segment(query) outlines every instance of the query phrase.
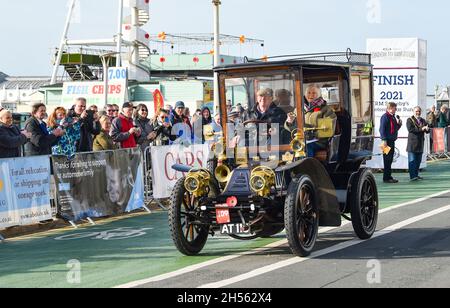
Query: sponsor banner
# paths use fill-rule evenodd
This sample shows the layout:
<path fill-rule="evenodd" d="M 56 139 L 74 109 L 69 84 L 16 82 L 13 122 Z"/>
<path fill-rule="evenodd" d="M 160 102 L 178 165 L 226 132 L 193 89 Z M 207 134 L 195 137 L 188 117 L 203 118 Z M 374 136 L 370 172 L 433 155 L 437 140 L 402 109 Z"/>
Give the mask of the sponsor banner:
<path fill-rule="evenodd" d="M 367 50 L 372 56 L 372 64 L 374 64 L 375 68 L 427 68 L 427 41 L 416 38 L 389 38 L 385 39 L 367 39 Z"/>
<path fill-rule="evenodd" d="M 0 229 L 10 226 L 17 225 L 26 225 L 52 219 L 50 201 L 50 162 L 48 156 L 38 156 L 38 157 L 3 160 L 0 161 Z"/>
<path fill-rule="evenodd" d="M 446 150 L 445 128 L 435 128 L 432 130 L 433 140 L 433 153 L 441 154 L 447 151 Z"/>
<path fill-rule="evenodd" d="M 103 80 L 99 82 L 95 81 L 89 81 L 85 82 L 66 82 L 63 84 L 62 105 L 68 107 L 72 106 L 75 100 L 80 97 L 86 98 L 89 105 L 95 104 L 96 105 L 104 105 L 105 97 L 105 88 Z M 128 99 L 128 74 L 126 68 L 110 68 L 108 71 L 108 104 L 117 104 L 120 106 Z"/>
<path fill-rule="evenodd" d="M 116 215 L 144 207 L 144 196 L 143 173 L 141 153 L 139 149 L 123 150 L 78 154 L 71 160 L 61 156 L 53 157 L 53 165 L 55 176 L 60 216 L 67 220 L 76 221 L 89 217 L 94 218 Z"/>
<path fill-rule="evenodd" d="M 153 197 L 156 199 L 160 199 L 169 198 L 173 188 L 178 180 L 186 176 L 183 173 L 173 170 L 172 166 L 176 164 L 182 164 L 197 168 L 201 167 L 206 168 L 209 154 L 209 144 L 203 145 L 195 145 L 187 147 L 180 145 L 157 147 L 152 147 L 151 151 L 153 178 Z"/>

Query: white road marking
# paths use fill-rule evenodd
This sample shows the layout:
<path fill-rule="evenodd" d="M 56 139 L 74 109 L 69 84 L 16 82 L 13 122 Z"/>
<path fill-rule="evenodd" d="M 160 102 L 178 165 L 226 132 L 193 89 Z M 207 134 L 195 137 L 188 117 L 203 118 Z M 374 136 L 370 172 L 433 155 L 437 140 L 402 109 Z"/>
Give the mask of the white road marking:
<path fill-rule="evenodd" d="M 231 255 L 200 263 L 195 265 L 189 266 L 179 270 L 146 279 L 141 280 L 124 284 L 114 288 L 135 288 L 145 284 L 157 282 L 161 281 L 182 275 L 216 264 L 228 261 L 244 256 L 262 252 L 285 245 L 289 242 L 285 239 L 272 243 L 263 247 L 253 249 L 249 251 Z M 325 228 L 321 228 L 319 232 L 320 234 L 328 232 L 339 227 L 327 227 Z M 345 225 L 349 224 L 349 222 L 344 222 L 341 227 Z"/>
<path fill-rule="evenodd" d="M 116 288 L 135 288 L 141 286 L 145 284 L 157 282 L 176 277 L 182 275 L 216 264 L 232 260 L 237 258 L 243 256 L 249 255 L 279 247 L 288 243 L 287 240 L 281 240 L 274 243 L 268 245 L 261 248 L 257 248 L 249 251 L 238 254 L 222 257 L 212 260 L 200 263 L 195 265 L 189 266 L 179 270 L 145 279 L 125 284 L 115 287 Z M 387 208 L 379 211 L 380 214 L 384 213 L 400 208 L 417 203 L 423 202 L 436 197 L 450 193 L 450 189 L 446 191 L 442 192 L 414 200 Z M 329 227 L 319 229 L 319 234 L 323 234 L 350 224 L 350 222 L 346 221 L 339 227 Z"/>
<path fill-rule="evenodd" d="M 224 280 L 200 286 L 199 288 L 221 288 L 227 286 L 246 280 L 283 268 L 292 265 L 307 261 L 308 260 L 336 252 L 368 241 L 356 240 L 352 240 L 350 241 L 341 243 L 331 247 L 312 253 L 310 257 L 304 258 L 296 257 L 270 265 Z M 434 210 L 418 216 L 414 217 L 393 225 L 375 233 L 371 239 L 373 239 L 389 234 L 412 224 L 450 210 L 450 205 Z"/>

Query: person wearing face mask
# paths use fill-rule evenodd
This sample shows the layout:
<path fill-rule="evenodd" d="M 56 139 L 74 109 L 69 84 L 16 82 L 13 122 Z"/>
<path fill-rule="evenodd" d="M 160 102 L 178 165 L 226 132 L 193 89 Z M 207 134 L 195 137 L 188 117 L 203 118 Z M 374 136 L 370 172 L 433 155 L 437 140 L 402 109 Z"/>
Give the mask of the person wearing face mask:
<path fill-rule="evenodd" d="M 44 121 L 47 115 L 46 112 L 46 106 L 41 103 L 37 103 L 32 108 L 32 116 L 26 121 L 25 126 L 25 130 L 32 134 L 29 142 L 25 146 L 25 156 L 52 155 L 52 146 L 56 145 L 58 138 L 64 135 L 65 131 L 59 127 L 55 129 L 50 133 L 48 130 L 47 124 Z"/>
<path fill-rule="evenodd" d="M 425 135 L 426 134 L 430 133 L 430 128 L 425 119 L 421 118 L 422 111 L 421 107 L 415 107 L 414 111 L 414 115 L 407 120 L 408 138 L 407 150 L 408 154 L 409 168 L 410 180 L 413 181 L 423 180 L 423 178 L 419 176 L 419 171 L 423 156 Z"/>
<path fill-rule="evenodd" d="M 141 132 L 139 128 L 135 127 L 134 122 L 132 118 L 134 108 L 132 103 L 128 102 L 123 104 L 122 113 L 117 118 L 113 120 L 110 135 L 116 143 L 120 143 L 122 149 L 126 149 L 133 148 L 137 147 L 136 139 L 141 136 Z"/>
<path fill-rule="evenodd" d="M 31 137 L 31 133 L 24 131 L 21 132 L 13 123 L 13 118 L 11 112 L 4 109 L 0 112 L 0 159 L 9 158 L 15 158 L 21 156 L 21 147 L 28 142 Z"/>

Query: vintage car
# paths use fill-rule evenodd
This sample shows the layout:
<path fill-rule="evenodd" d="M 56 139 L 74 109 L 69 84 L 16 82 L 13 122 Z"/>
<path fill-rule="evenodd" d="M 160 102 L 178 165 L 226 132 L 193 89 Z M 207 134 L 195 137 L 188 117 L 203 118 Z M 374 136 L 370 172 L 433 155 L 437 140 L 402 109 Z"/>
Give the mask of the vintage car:
<path fill-rule="evenodd" d="M 361 239 L 370 239 L 376 229 L 379 209 L 376 181 L 370 170 L 365 167 L 365 162 L 372 158 L 374 137 L 373 126 L 374 115 L 373 110 L 372 67 L 370 55 L 347 52 L 341 53 L 315 54 L 271 58 L 216 68 L 220 83 L 220 108 L 222 133 L 216 134 L 208 167 L 203 169 L 194 169 L 181 165 L 172 166 L 176 171 L 184 172 L 186 176 L 177 183 L 172 193 L 169 211 L 169 223 L 174 243 L 180 252 L 189 256 L 199 254 L 210 236 L 220 234 L 243 240 L 272 236 L 285 231 L 292 252 L 299 256 L 308 256 L 312 251 L 318 236 L 319 227 L 340 227 L 343 219 L 351 220 L 356 235 Z M 305 92 L 313 85 L 320 90 L 320 95 L 335 117 L 317 119 L 317 125 L 312 127 L 305 124 L 308 103 Z M 264 121 L 264 116 L 248 117 L 255 110 L 261 88 L 273 93 L 271 105 L 281 117 L 271 117 Z M 315 152 L 313 157 L 307 157 L 308 147 L 318 140 L 327 140 L 325 147 Z M 284 122 L 289 116 L 296 118 L 296 127 L 290 131 Z M 229 103 L 238 107 L 237 115 L 229 110 Z"/>

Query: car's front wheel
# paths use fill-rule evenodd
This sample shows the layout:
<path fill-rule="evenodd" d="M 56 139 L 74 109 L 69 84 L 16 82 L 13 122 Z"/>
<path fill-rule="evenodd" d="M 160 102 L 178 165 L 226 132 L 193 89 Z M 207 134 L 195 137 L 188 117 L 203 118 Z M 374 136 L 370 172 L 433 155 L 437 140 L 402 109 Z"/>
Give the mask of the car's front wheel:
<path fill-rule="evenodd" d="M 185 189 L 184 183 L 185 179 L 183 178 L 178 181 L 173 190 L 170 201 L 169 214 L 169 225 L 174 243 L 180 252 L 188 256 L 194 256 L 201 252 L 207 241 L 209 233 L 209 226 L 198 224 L 199 206 L 198 201 L 200 201 L 196 198 Z"/>
<path fill-rule="evenodd" d="M 316 190 L 313 181 L 307 176 L 300 176 L 293 179 L 289 187 L 288 196 L 285 202 L 285 226 L 287 238 L 291 249 L 293 253 L 301 257 L 305 257 L 310 255 L 315 245 L 318 235 L 319 219 L 319 215 Z"/>
<path fill-rule="evenodd" d="M 351 216 L 353 228 L 356 234 L 360 239 L 365 240 L 371 238 L 376 230 L 378 219 L 378 213 L 379 209 L 378 200 L 378 194 L 376 181 L 370 170 L 366 169 L 361 169 L 357 176 L 353 179 L 350 199 L 351 209 Z"/>

